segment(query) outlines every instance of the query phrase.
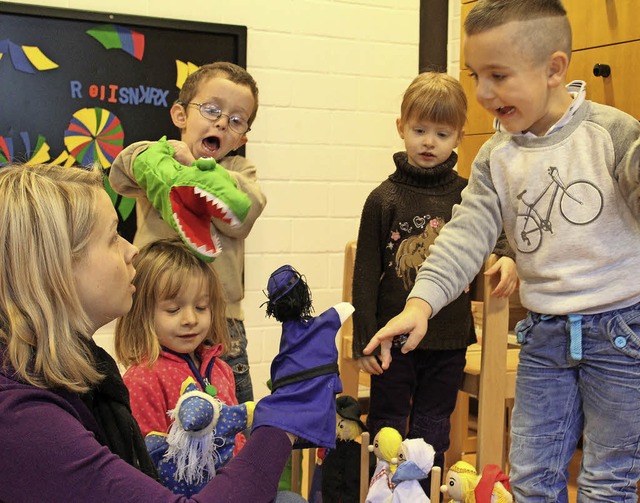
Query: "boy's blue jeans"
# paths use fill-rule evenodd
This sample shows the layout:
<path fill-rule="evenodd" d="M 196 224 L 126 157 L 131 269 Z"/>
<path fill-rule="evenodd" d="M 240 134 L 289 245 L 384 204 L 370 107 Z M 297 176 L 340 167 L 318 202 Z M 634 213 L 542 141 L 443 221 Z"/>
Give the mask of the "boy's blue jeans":
<path fill-rule="evenodd" d="M 578 502 L 637 502 L 636 485 L 640 475 L 640 303 L 625 309 L 578 317 L 577 327 L 581 329 L 581 338 L 574 319 L 573 335 L 569 316 L 549 316 L 532 313 L 516 326 L 521 347 L 511 428 L 510 477 L 513 492 L 517 503 L 538 502 L 567 502 L 568 465 L 574 453 L 578 441 L 583 434 L 583 458 L 578 481 Z"/>

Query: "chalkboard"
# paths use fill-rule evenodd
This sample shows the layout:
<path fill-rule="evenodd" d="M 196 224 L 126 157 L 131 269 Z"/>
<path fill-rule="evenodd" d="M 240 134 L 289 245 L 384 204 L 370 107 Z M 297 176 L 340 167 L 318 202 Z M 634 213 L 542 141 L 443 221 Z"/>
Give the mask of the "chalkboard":
<path fill-rule="evenodd" d="M 154 140 L 164 135 L 178 139 L 179 133 L 171 121 L 169 111 L 187 75 L 203 64 L 226 60 L 246 67 L 246 27 L 43 7 L 0 2 L 0 166 L 13 162 L 47 162 L 71 166 L 84 165 L 97 162 L 106 170 L 122 147 L 139 140 Z M 135 214 L 132 201 L 123 200 L 111 193 L 121 220 L 121 231 L 129 239 L 135 231 Z"/>

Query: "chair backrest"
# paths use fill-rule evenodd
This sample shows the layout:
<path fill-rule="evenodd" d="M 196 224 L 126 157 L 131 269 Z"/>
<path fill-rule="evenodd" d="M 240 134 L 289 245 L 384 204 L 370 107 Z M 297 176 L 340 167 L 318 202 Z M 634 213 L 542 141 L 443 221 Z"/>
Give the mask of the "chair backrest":
<path fill-rule="evenodd" d="M 356 397 L 358 396 L 359 373 L 357 367 L 351 357 L 351 345 L 353 328 L 351 318 L 341 327 L 341 348 L 340 371 L 344 389 L 343 393 Z M 346 243 L 344 261 L 342 300 L 348 302 L 352 301 L 352 288 L 357 241 L 352 239 Z M 370 480 L 369 475 L 369 465 L 370 453 L 368 449 L 371 440 L 368 432 L 363 432 L 361 438 L 362 446 L 361 451 L 360 502 L 364 503 L 368 492 Z M 431 471 L 430 502 L 435 503 L 440 503 L 441 468 L 436 466 Z"/>
<path fill-rule="evenodd" d="M 339 363 L 339 369 L 343 387 L 343 394 L 349 395 L 358 398 L 359 388 L 361 377 L 357 363 L 352 358 L 353 323 L 351 317 L 342 325 L 340 330 Z M 342 300 L 346 302 L 351 302 L 352 298 L 352 287 L 356 250 L 356 241 L 353 240 L 346 243 L 345 250 L 343 276 L 343 281 Z"/>
<path fill-rule="evenodd" d="M 352 301 L 352 288 L 357 241 L 356 240 L 352 240 L 346 243 L 345 250 L 344 264 L 343 281 L 342 300 L 348 302 Z"/>
<path fill-rule="evenodd" d="M 360 475 L 360 486 L 359 491 L 360 499 L 360 503 L 365 503 L 370 481 L 369 462 L 371 454 L 368 449 L 370 442 L 370 434 L 367 432 L 363 432 L 361 438 Z"/>
<path fill-rule="evenodd" d="M 504 413 L 507 394 L 507 362 L 509 319 L 509 298 L 497 298 L 491 294 L 496 285 L 497 277 L 493 281 L 485 280 L 483 286 L 483 319 L 481 369 L 479 377 L 478 412 L 478 431 L 483 433 L 478 435 L 477 458 L 476 465 L 482 467 L 490 463 L 503 467 L 505 447 L 504 442 L 505 436 Z M 485 265 L 485 269 L 491 267 L 499 257 L 491 255 Z"/>

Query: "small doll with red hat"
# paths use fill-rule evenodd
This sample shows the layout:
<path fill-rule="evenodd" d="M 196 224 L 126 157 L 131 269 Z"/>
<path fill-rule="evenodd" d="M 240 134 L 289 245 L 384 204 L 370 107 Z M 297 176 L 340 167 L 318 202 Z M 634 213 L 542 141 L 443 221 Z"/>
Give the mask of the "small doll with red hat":
<path fill-rule="evenodd" d="M 260 400 L 256 406 L 254 428 L 265 425 L 282 428 L 298 437 L 295 448 L 312 447 L 334 448 L 336 443 L 336 395 L 343 390 L 338 371 L 338 352 L 335 341 L 337 333 L 342 325 L 353 313 L 354 308 L 347 301 L 337 304 L 315 317 L 311 316 L 313 310 L 310 290 L 304 277 L 290 265 L 284 265 L 272 273 L 268 281 L 266 294 L 268 298 L 266 313 L 283 324 L 279 350 L 271 365 L 272 394 Z"/>
<path fill-rule="evenodd" d="M 336 398 L 336 448 L 328 450 L 322 463 L 322 503 L 359 503 L 360 477 L 361 457 L 360 459 L 361 443 L 356 440 L 366 428 L 360 419 L 361 409 L 359 402 L 353 396 L 343 395 Z"/>
<path fill-rule="evenodd" d="M 459 461 L 450 467 L 445 478 L 445 484 L 441 486 L 440 491 L 449 497 L 453 503 L 513 503 L 513 497 L 510 493 L 510 486 L 508 476 L 503 473 L 496 464 L 487 464 L 479 476 L 474 466 L 464 461 Z"/>

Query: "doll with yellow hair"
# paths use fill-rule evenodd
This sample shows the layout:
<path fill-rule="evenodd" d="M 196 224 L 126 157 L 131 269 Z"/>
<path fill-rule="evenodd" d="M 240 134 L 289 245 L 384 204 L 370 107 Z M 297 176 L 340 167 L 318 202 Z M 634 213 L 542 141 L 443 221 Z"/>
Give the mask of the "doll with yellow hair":
<path fill-rule="evenodd" d="M 441 493 L 448 495 L 453 503 L 513 503 L 513 497 L 509 491 L 508 479 L 499 469 L 496 465 L 486 465 L 481 477 L 472 465 L 464 461 L 457 461 L 448 471 L 445 480 L 445 484 L 441 486 Z"/>
<path fill-rule="evenodd" d="M 441 493 L 449 496 L 453 503 L 475 503 L 475 497 L 474 490 L 478 480 L 477 470 L 472 465 L 464 461 L 459 461 L 450 467 L 445 478 L 445 482 L 440 489 Z"/>
<path fill-rule="evenodd" d="M 374 438 L 373 444 L 369 445 L 369 451 L 374 453 L 377 459 L 376 467 L 370 483 L 369 490 L 367 494 L 366 503 L 380 503 L 389 501 L 392 496 L 394 485 L 390 480 L 397 468 L 398 464 L 398 456 L 401 451 L 402 442 L 403 440 L 401 435 L 396 429 L 389 427 L 382 427 Z"/>

